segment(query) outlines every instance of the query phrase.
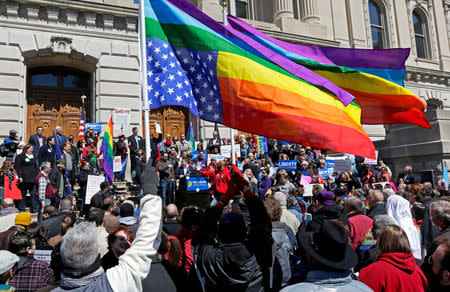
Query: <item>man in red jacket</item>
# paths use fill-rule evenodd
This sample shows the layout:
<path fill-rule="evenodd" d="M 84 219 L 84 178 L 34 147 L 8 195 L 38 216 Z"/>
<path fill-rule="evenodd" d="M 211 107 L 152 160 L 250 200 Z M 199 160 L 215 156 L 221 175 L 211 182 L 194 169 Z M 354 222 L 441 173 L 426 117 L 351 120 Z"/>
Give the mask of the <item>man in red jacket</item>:
<path fill-rule="evenodd" d="M 203 175 L 208 177 L 209 179 L 213 180 L 214 190 L 214 198 L 212 202 L 211 201 L 211 206 L 214 206 L 220 199 L 228 190 L 231 179 L 231 175 L 229 169 L 224 161 L 220 161 L 217 163 L 217 167 L 214 172 L 210 170 L 199 171 L 199 173 Z"/>
<path fill-rule="evenodd" d="M 356 250 L 360 245 L 367 233 L 372 229 L 373 219 L 369 218 L 369 217 L 362 214 L 362 201 L 358 198 L 354 197 L 347 200 L 345 204 L 345 213 L 346 211 L 351 226 L 350 235 L 352 243 L 352 247 Z"/>

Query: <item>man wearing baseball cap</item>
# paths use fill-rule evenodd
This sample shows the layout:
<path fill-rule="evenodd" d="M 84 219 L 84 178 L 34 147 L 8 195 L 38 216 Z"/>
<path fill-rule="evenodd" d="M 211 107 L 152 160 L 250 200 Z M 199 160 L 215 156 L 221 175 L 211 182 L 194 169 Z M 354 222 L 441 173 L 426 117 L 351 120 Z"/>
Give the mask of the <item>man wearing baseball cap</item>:
<path fill-rule="evenodd" d="M 11 227 L 7 230 L 1 233 L 0 234 L 0 250 L 9 250 L 9 244 L 10 240 L 14 235 L 20 231 L 25 231 L 27 227 L 31 224 L 31 215 L 25 212 L 21 212 L 16 215 L 15 221 L 15 225 Z"/>
<path fill-rule="evenodd" d="M 323 190 L 318 193 L 313 201 L 316 205 L 318 209 L 316 213 L 313 215 L 312 220 L 307 226 L 307 231 L 312 231 L 317 232 L 325 220 L 333 219 L 337 219 L 346 224 L 350 231 L 350 224 L 346 214 L 341 210 L 339 206 L 334 204 L 335 195 L 329 191 Z"/>
<path fill-rule="evenodd" d="M 15 273 L 16 268 L 19 261 L 19 257 L 16 255 L 8 251 L 4 250 L 0 250 L 0 258 L 2 259 L 0 262 L 0 291 L 15 291 L 15 288 L 9 285 L 10 280 L 12 279 Z"/>

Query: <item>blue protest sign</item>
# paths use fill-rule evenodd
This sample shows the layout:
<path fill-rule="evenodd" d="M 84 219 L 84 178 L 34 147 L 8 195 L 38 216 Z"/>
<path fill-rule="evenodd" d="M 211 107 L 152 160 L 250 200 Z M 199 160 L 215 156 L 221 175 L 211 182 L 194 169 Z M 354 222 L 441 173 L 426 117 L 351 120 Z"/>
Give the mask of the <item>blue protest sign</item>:
<path fill-rule="evenodd" d="M 444 167 L 443 170 L 443 177 L 447 187 L 448 185 L 448 167 Z"/>
<path fill-rule="evenodd" d="M 295 171 L 297 168 L 297 161 L 295 160 L 279 160 L 278 167 L 278 169 L 282 169 L 288 171 Z"/>
<path fill-rule="evenodd" d="M 187 191 L 199 191 L 208 190 L 209 186 L 208 185 L 208 181 L 203 177 L 189 177 L 187 180 Z"/>
<path fill-rule="evenodd" d="M 101 131 L 101 123 L 86 123 L 85 128 L 85 130 L 86 132 L 89 127 L 93 127 L 93 131 L 96 132 L 100 133 Z"/>

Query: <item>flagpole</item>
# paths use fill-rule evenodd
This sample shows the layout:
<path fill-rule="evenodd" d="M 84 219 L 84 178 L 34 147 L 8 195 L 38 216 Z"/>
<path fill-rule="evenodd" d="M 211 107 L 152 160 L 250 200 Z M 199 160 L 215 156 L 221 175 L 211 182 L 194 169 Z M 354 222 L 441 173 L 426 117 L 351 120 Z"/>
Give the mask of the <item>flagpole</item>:
<path fill-rule="evenodd" d="M 145 140 L 146 158 L 147 162 L 151 155 L 150 138 L 149 113 L 149 107 L 147 85 L 147 73 L 146 50 L 146 44 L 145 21 L 145 0 L 139 0 L 139 36 L 140 50 L 141 72 L 141 87 L 143 103 L 144 111 Z"/>
<path fill-rule="evenodd" d="M 236 164 L 236 160 L 235 149 L 234 150 L 235 145 L 234 136 L 234 132 L 233 128 L 230 127 L 230 131 L 231 147 L 232 164 Z M 228 22 L 227 17 L 228 13 L 227 6 L 227 1 L 225 0 L 223 0 L 221 4 L 222 7 L 223 21 L 224 26 L 228 26 Z"/>

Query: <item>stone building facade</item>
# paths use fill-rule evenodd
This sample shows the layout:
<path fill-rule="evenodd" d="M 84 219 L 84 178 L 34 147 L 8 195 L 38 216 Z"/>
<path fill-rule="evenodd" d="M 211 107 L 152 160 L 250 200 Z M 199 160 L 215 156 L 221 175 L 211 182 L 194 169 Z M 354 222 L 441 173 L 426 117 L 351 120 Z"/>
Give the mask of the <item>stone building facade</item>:
<path fill-rule="evenodd" d="M 139 52 L 137 26 L 137 6 L 133 0 L 0 0 L 0 137 L 7 136 L 9 129 L 17 129 L 20 136 L 27 137 L 39 122 L 49 129 L 60 122 L 68 133 L 77 133 L 81 101 L 77 99 L 83 93 L 89 98 L 86 107 L 88 119 L 93 122 L 107 123 L 112 110 L 117 107 L 131 108 L 131 126 L 142 126 L 142 104 L 140 96 Z M 377 145 L 381 157 L 390 162 L 396 173 L 408 162 L 416 168 L 431 168 L 439 170 L 450 161 L 450 149 L 447 145 L 450 114 L 450 0 L 228 0 L 228 12 L 244 19 L 265 33 L 286 41 L 313 45 L 355 48 L 389 48 L 406 47 L 411 48 L 411 55 L 407 62 L 406 87 L 430 104 L 427 116 L 435 129 L 427 130 L 407 125 L 389 126 L 364 126 Z M 194 123 L 198 137 L 210 137 L 214 124 L 195 120 L 186 110 L 173 108 L 152 112 L 151 120 L 163 122 L 165 131 L 175 133 L 183 131 L 190 121 Z M 194 5 L 218 21 L 222 21 L 222 13 L 218 0 L 188 0 Z M 225 128 L 221 130 L 223 136 L 229 136 L 229 132 Z M 115 129 L 116 136 L 121 129 Z"/>

